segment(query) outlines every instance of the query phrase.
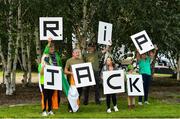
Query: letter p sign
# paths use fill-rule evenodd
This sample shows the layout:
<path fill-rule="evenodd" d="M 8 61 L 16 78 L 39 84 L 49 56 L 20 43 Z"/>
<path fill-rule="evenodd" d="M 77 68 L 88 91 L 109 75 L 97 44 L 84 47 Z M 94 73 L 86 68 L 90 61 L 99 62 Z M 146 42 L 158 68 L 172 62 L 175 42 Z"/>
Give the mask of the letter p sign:
<path fill-rule="evenodd" d="M 40 40 L 46 40 L 50 37 L 54 40 L 63 40 L 63 28 L 62 17 L 40 17 L 39 22 L 40 20 Z"/>
<path fill-rule="evenodd" d="M 154 47 L 150 39 L 145 30 L 143 31 L 142 31 L 138 33 L 131 36 L 131 38 L 134 44 L 139 51 L 140 54 L 142 54 L 151 50 L 155 48 Z"/>

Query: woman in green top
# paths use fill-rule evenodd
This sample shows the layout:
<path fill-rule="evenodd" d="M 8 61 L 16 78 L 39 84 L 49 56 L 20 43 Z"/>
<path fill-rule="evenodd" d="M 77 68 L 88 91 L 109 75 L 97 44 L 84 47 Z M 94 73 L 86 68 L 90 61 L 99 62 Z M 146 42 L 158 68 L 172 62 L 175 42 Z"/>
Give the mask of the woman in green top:
<path fill-rule="evenodd" d="M 144 102 L 145 104 L 149 104 L 148 99 L 149 88 L 151 80 L 151 64 L 152 58 L 153 60 L 156 53 L 156 51 L 158 48 L 156 47 L 154 51 L 150 51 L 147 55 L 146 53 L 140 55 L 139 52 L 137 52 L 136 57 L 138 62 L 139 68 L 139 72 L 142 76 L 143 81 L 144 93 Z M 139 96 L 139 100 L 138 104 L 141 105 L 142 105 L 142 96 Z"/>

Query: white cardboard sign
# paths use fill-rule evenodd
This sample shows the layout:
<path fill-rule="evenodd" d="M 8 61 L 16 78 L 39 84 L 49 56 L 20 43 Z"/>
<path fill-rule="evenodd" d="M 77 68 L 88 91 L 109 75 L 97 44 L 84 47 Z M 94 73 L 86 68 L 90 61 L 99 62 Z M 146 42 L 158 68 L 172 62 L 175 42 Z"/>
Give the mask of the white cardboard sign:
<path fill-rule="evenodd" d="M 124 71 L 122 70 L 115 70 L 113 71 L 104 71 L 103 74 L 103 84 L 104 94 L 108 94 L 119 93 L 125 92 L 124 79 Z"/>
<path fill-rule="evenodd" d="M 98 36 L 98 43 L 101 44 L 107 45 L 111 45 L 112 39 L 111 41 L 112 37 L 112 24 L 111 23 L 107 23 L 105 22 L 99 21 Z"/>
<path fill-rule="evenodd" d="M 96 85 L 95 81 L 94 74 L 93 70 L 92 65 L 91 63 L 82 63 L 80 64 L 76 64 L 71 66 L 72 68 L 72 70 L 74 78 L 75 84 L 77 88 L 80 87 L 84 87 L 89 86 Z"/>
<path fill-rule="evenodd" d="M 47 89 L 58 90 L 62 90 L 62 69 L 61 67 L 46 65 L 44 69 L 44 88 Z"/>
<path fill-rule="evenodd" d="M 50 37 L 54 40 L 63 40 L 63 26 L 62 17 L 40 17 L 39 20 L 40 27 L 39 25 L 40 31 L 40 40 L 46 40 Z"/>
<path fill-rule="evenodd" d="M 127 79 L 127 86 L 128 92 L 128 96 L 143 96 L 144 94 L 144 90 L 143 86 L 142 75 L 136 75 L 128 74 L 130 75 L 126 75 Z"/>
<path fill-rule="evenodd" d="M 153 49 L 154 49 L 154 47 L 150 39 L 145 30 L 142 31 L 131 36 L 130 36 L 135 46 L 139 51 L 140 54 L 146 53 L 147 52 Z"/>

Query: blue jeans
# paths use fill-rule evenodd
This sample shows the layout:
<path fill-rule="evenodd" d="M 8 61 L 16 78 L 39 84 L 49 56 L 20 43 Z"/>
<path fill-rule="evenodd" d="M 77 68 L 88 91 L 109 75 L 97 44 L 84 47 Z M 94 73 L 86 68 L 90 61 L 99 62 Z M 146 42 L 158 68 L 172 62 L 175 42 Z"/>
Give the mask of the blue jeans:
<path fill-rule="evenodd" d="M 144 92 L 144 101 L 148 101 L 148 97 L 149 89 L 151 81 L 151 75 L 143 74 L 142 75 L 143 82 Z M 142 102 L 142 96 L 139 96 L 139 102 Z"/>

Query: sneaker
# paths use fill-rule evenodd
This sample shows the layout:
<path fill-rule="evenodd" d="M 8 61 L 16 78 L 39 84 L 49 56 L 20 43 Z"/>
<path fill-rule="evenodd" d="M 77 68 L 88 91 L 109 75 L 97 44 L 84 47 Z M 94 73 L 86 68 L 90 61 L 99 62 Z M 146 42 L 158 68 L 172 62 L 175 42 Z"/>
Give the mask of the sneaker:
<path fill-rule="evenodd" d="M 42 116 L 48 116 L 47 112 L 45 111 L 43 111 L 42 114 Z"/>
<path fill-rule="evenodd" d="M 107 113 L 111 113 L 111 109 L 109 109 L 111 108 L 107 109 Z"/>
<path fill-rule="evenodd" d="M 130 105 L 128 105 L 128 109 L 131 110 L 132 108 L 132 106 Z"/>
<path fill-rule="evenodd" d="M 54 115 L 54 114 L 51 110 L 50 112 L 49 110 L 48 115 Z"/>
<path fill-rule="evenodd" d="M 151 104 L 147 101 L 143 102 L 148 105 Z"/>
<path fill-rule="evenodd" d="M 133 110 L 135 108 L 135 104 L 134 104 L 131 106 Z"/>
<path fill-rule="evenodd" d="M 119 111 L 117 107 L 118 106 L 114 106 L 114 111 L 117 112 Z"/>
<path fill-rule="evenodd" d="M 142 102 L 137 102 L 139 103 L 137 104 L 142 106 L 143 105 Z"/>
<path fill-rule="evenodd" d="M 72 113 L 72 110 L 69 110 L 70 113 Z"/>

